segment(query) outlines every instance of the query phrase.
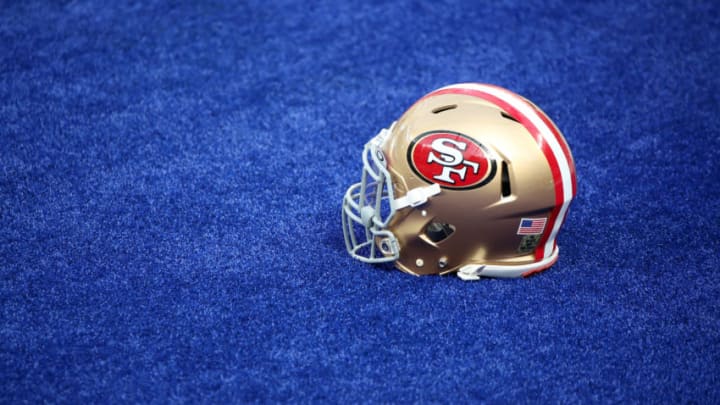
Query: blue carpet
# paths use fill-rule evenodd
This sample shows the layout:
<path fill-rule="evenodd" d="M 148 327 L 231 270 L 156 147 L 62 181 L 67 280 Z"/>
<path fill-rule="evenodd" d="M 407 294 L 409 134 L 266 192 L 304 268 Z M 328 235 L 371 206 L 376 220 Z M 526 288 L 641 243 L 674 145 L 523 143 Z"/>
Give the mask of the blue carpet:
<path fill-rule="evenodd" d="M 720 164 L 720 76 L 720 5 L 716 2 L 516 2 L 402 1 L 303 2 L 297 1 L 179 4 L 156 1 L 119 4 L 86 1 L 0 2 L 0 402 L 325 402 L 683 402 L 709 403 L 720 397 Z M 353 261 L 344 251 L 339 208 L 345 188 L 360 178 L 362 145 L 425 92 L 464 80 L 494 83 L 518 92 L 542 107 L 564 132 L 576 159 L 579 191 L 560 239 L 561 259 L 552 269 L 528 279 L 464 282 L 454 277 L 415 277 Z"/>

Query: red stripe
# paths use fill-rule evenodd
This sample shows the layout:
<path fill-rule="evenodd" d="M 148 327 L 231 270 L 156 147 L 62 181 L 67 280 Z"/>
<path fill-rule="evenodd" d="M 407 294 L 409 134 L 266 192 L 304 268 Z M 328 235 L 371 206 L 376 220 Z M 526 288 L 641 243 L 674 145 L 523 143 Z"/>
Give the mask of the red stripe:
<path fill-rule="evenodd" d="M 555 205 L 548 219 L 549 226 L 541 239 L 535 252 L 535 259 L 539 261 L 544 258 L 544 249 L 559 214 L 563 201 L 563 185 L 558 162 L 555 156 L 549 146 L 544 140 L 538 128 L 531 122 L 529 118 L 506 102 L 492 95 L 481 90 L 464 88 L 448 88 L 434 91 L 419 100 L 418 102 L 422 101 L 430 97 L 446 94 L 452 94 L 467 95 L 480 98 L 495 104 L 518 120 L 528 131 L 542 151 L 549 165 L 553 177 L 555 196 Z M 531 107 L 535 112 L 537 109 L 522 98 L 514 93 L 500 87 L 493 86 Z M 561 146 L 564 144 L 552 125 L 548 125 Z M 574 167 L 571 167 L 572 175 L 574 179 Z M 542 120 L 544 114 L 539 114 Z M 543 120 L 547 124 L 547 120 Z"/>
<path fill-rule="evenodd" d="M 572 195 L 574 198 L 577 192 L 576 173 L 574 162 L 567 143 L 564 138 L 556 127 L 545 113 L 537 108 L 534 108 L 535 110 L 546 125 L 553 133 L 559 144 L 568 163 L 571 178 L 572 188 Z"/>
<path fill-rule="evenodd" d="M 546 229 L 548 230 L 544 233 L 539 242 L 535 252 L 535 259 L 540 260 L 544 258 L 544 251 L 549 238 L 555 223 L 557 221 L 562 203 L 562 196 L 558 201 L 557 192 L 557 187 L 556 190 L 556 205 L 552 210 L 550 214 L 550 222 L 551 226 Z M 554 250 L 556 246 L 556 239 L 553 242 L 552 250 Z"/>

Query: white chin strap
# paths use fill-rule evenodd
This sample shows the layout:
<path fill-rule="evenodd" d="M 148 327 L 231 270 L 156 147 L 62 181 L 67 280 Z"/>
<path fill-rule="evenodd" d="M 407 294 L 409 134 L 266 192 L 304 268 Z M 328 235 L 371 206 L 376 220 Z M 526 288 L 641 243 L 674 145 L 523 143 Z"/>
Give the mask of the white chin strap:
<path fill-rule="evenodd" d="M 505 278 L 511 278 L 520 277 L 527 273 L 545 269 L 555 263 L 558 258 L 559 250 L 556 245 L 551 256 L 538 262 L 521 265 L 482 265 L 472 264 L 461 267 L 457 272 L 457 276 L 463 280 L 468 281 L 478 280 L 482 277 Z"/>
<path fill-rule="evenodd" d="M 396 199 L 392 201 L 392 209 L 397 210 L 407 207 L 416 207 L 425 203 L 426 203 L 429 198 L 438 194 L 441 192 L 441 188 L 439 184 L 435 183 L 429 186 L 415 188 L 408 191 L 405 196 Z"/>

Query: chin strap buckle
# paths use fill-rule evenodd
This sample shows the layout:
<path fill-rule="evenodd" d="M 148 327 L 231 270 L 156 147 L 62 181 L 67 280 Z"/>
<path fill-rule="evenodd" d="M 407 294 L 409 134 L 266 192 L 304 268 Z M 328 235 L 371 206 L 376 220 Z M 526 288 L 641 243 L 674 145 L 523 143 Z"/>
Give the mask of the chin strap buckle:
<path fill-rule="evenodd" d="M 474 281 L 480 279 L 480 275 L 486 266 L 482 265 L 467 265 L 460 268 L 456 273 L 459 278 L 465 281 Z"/>
<path fill-rule="evenodd" d="M 393 210 L 398 210 L 407 207 L 416 207 L 427 202 L 428 198 L 429 198 L 440 193 L 441 189 L 439 184 L 436 183 L 429 186 L 415 188 L 407 192 L 405 196 L 396 199 L 392 201 Z"/>

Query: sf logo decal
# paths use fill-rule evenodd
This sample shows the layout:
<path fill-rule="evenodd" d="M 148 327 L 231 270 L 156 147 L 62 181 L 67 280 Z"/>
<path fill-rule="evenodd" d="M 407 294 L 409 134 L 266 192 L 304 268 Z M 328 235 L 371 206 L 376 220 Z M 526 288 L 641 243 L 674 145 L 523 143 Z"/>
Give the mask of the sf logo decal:
<path fill-rule="evenodd" d="M 463 142 L 448 138 L 438 138 L 432 141 L 431 146 L 432 151 L 428 153 L 427 163 L 437 163 L 444 166 L 440 175 L 433 176 L 434 179 L 452 184 L 456 183 L 450 175 L 457 174 L 460 180 L 465 181 L 468 167 L 472 168 L 473 173 L 477 174 L 480 166 L 478 162 L 465 159 L 463 153 L 467 148 L 467 142 Z"/>
<path fill-rule="evenodd" d="M 486 147 L 468 136 L 453 131 L 432 131 L 420 135 L 410 144 L 407 157 L 411 168 L 424 180 L 430 183 L 437 183 L 442 187 L 448 189 L 469 189 L 479 187 L 491 181 L 496 172 L 496 162 Z"/>

